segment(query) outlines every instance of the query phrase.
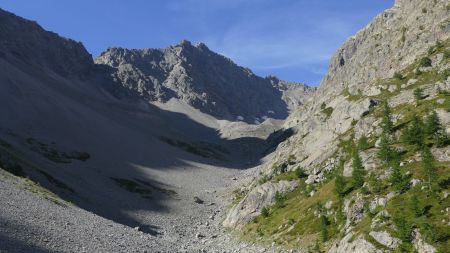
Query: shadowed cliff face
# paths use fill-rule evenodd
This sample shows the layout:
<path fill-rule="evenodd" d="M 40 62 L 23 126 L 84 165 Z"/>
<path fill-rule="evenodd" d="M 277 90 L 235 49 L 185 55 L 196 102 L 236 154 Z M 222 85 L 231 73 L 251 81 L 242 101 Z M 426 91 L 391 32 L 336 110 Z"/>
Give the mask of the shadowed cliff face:
<path fill-rule="evenodd" d="M 37 23 L 23 19 L 0 9 L 0 57 L 16 61 L 16 64 L 25 64 L 40 68 L 41 70 L 50 71 L 65 77 L 75 77 L 85 79 L 92 76 L 93 73 L 94 63 L 90 54 L 86 50 L 81 43 L 61 37 L 55 33 L 43 30 Z"/>
<path fill-rule="evenodd" d="M 284 91 L 288 89 L 288 85 L 275 78 L 262 78 L 254 74 L 248 69 L 238 66 L 229 59 L 211 51 L 203 43 L 193 46 L 189 41 L 183 41 L 179 44 L 163 49 L 151 49 L 133 50 L 118 48 L 112 48 L 103 53 L 96 59 L 96 63 L 111 66 L 114 70 L 112 75 L 117 82 L 141 97 L 151 101 L 165 101 L 171 98 L 178 98 L 188 103 L 201 111 L 221 119 L 235 120 L 237 119 L 252 123 L 261 121 L 266 117 L 281 119 L 287 118 L 289 105 L 292 101 L 284 96 Z M 310 94 L 315 90 L 299 83 L 297 87 L 289 88 L 290 93 L 294 89 L 302 90 L 301 94 Z"/>

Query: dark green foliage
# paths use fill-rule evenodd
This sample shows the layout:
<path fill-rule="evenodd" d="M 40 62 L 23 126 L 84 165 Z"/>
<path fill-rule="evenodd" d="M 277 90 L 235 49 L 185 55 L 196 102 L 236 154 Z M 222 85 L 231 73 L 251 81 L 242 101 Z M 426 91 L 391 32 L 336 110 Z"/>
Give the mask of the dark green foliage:
<path fill-rule="evenodd" d="M 295 172 L 296 172 L 296 176 L 299 178 L 303 178 L 307 177 L 307 174 L 305 173 L 303 168 L 302 167 L 298 167 Z"/>
<path fill-rule="evenodd" d="M 270 179 L 271 178 L 267 175 L 265 175 L 261 177 L 258 181 L 259 184 L 263 184 L 269 181 Z"/>
<path fill-rule="evenodd" d="M 328 241 L 329 237 L 329 233 L 328 228 L 329 222 L 326 216 L 325 215 L 321 215 L 321 238 L 322 242 L 324 242 Z"/>
<path fill-rule="evenodd" d="M 283 194 L 277 191 L 275 194 L 275 205 L 280 208 L 283 208 L 285 206 L 285 202 L 287 198 L 286 195 Z"/>
<path fill-rule="evenodd" d="M 361 150 L 365 150 L 369 148 L 370 146 L 368 142 L 368 141 L 367 137 L 363 135 L 363 137 L 362 135 L 358 141 L 358 149 Z"/>
<path fill-rule="evenodd" d="M 335 184 L 335 193 L 341 198 L 345 196 L 345 191 L 346 183 L 344 177 L 342 175 L 338 174 L 336 177 Z"/>
<path fill-rule="evenodd" d="M 423 215 L 424 211 L 424 209 L 422 208 L 420 203 L 419 200 L 416 195 L 413 195 L 410 200 L 410 207 L 412 212 L 414 213 L 415 217 L 419 217 Z"/>
<path fill-rule="evenodd" d="M 355 189 L 362 187 L 364 183 L 364 173 L 365 173 L 361 158 L 359 155 L 358 150 L 356 150 L 353 152 L 352 159 L 352 164 L 353 172 L 352 170 L 353 185 Z"/>
<path fill-rule="evenodd" d="M 411 121 L 408 126 L 404 129 L 402 136 L 402 140 L 407 144 L 416 145 L 420 147 L 423 146 L 424 142 L 424 133 L 423 129 L 424 129 L 423 123 L 421 119 L 415 115 L 414 115 Z"/>
<path fill-rule="evenodd" d="M 430 136 L 436 133 L 442 129 L 439 118 L 436 112 L 437 111 L 434 111 L 428 115 L 425 120 L 425 133 Z"/>
<path fill-rule="evenodd" d="M 395 190 L 399 192 L 403 192 L 407 189 L 409 184 L 408 179 L 407 177 L 402 174 L 398 165 L 399 164 L 393 164 L 392 168 L 392 172 L 390 178 L 390 182 Z"/>
<path fill-rule="evenodd" d="M 377 154 L 378 158 L 382 161 L 387 165 L 388 165 L 392 158 L 392 153 L 393 151 L 390 146 L 390 142 L 387 135 L 386 134 L 382 134 L 380 140 L 380 147 Z"/>
<path fill-rule="evenodd" d="M 383 133 L 386 134 L 391 134 L 393 131 L 393 123 L 391 117 L 391 110 L 389 105 L 387 101 L 386 100 L 383 104 L 383 111 L 382 124 L 381 122 Z"/>
<path fill-rule="evenodd" d="M 402 240 L 402 242 L 406 243 L 410 243 L 412 239 L 412 226 L 406 219 L 403 214 L 399 213 L 393 218 L 393 219 L 395 226 L 396 224 L 397 230 L 397 234 L 398 238 Z"/>
<path fill-rule="evenodd" d="M 423 89 L 419 88 L 415 89 L 413 92 L 413 96 L 414 94 L 415 99 L 417 102 L 423 99 L 424 98 Z"/>
<path fill-rule="evenodd" d="M 398 72 L 395 72 L 393 77 L 398 80 L 403 80 L 404 78 L 402 74 Z"/>
<path fill-rule="evenodd" d="M 382 188 L 382 182 L 379 181 L 377 177 L 374 173 L 372 173 L 369 175 L 368 182 L 369 186 L 372 193 L 377 194 L 381 192 Z"/>
<path fill-rule="evenodd" d="M 340 224 L 344 224 L 346 221 L 346 217 L 343 211 L 343 204 L 341 199 L 338 204 L 338 209 L 336 211 L 336 215 L 337 223 Z"/>
<path fill-rule="evenodd" d="M 267 207 L 263 207 L 261 210 L 261 215 L 266 218 L 269 217 L 270 213 L 269 209 Z"/>
<path fill-rule="evenodd" d="M 445 59 L 449 59 L 450 57 L 450 49 L 449 51 L 448 49 L 444 51 L 444 57 Z"/>
<path fill-rule="evenodd" d="M 322 109 L 322 113 L 324 113 L 327 117 L 328 118 L 330 117 L 334 110 L 332 107 L 328 107 L 324 109 Z"/>
<path fill-rule="evenodd" d="M 422 150 L 422 164 L 423 170 L 428 182 L 427 182 L 429 190 L 433 189 L 432 188 L 433 183 L 435 183 L 436 177 L 436 168 L 434 164 L 434 158 L 428 146 L 424 146 Z"/>
<path fill-rule="evenodd" d="M 424 131 L 425 132 L 427 136 L 431 137 L 435 142 L 438 147 L 444 146 L 448 140 L 447 141 L 448 138 L 441 124 L 438 116 L 436 112 L 437 111 L 434 111 L 428 115 L 425 120 L 425 124 Z"/>
<path fill-rule="evenodd" d="M 425 57 L 421 59 L 419 63 L 419 66 L 422 67 L 431 67 L 432 65 L 432 61 L 429 57 Z"/>

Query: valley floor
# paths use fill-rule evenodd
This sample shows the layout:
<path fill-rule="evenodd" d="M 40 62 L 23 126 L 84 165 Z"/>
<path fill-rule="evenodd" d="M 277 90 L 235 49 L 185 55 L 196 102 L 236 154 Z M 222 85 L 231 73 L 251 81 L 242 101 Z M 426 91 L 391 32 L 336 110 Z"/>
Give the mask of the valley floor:
<path fill-rule="evenodd" d="M 28 179 L 16 177 L 0 169 L 0 245 L 0 252 L 163 252 L 270 252 L 256 246 L 238 242 L 233 236 L 222 228 L 221 223 L 229 204 L 229 197 L 234 184 L 243 179 L 251 177 L 253 169 L 245 170 L 238 170 L 198 164 L 191 164 L 197 168 L 187 167 L 173 172 L 161 171 L 153 171 L 155 177 L 176 186 L 176 194 L 164 202 L 165 211 L 137 210 L 124 211 L 123 216 L 133 216 L 133 220 L 142 221 L 134 227 L 122 225 L 77 207 L 73 204 L 60 199 L 55 195 Z M 194 197 L 201 199 L 204 203 L 195 203 Z"/>

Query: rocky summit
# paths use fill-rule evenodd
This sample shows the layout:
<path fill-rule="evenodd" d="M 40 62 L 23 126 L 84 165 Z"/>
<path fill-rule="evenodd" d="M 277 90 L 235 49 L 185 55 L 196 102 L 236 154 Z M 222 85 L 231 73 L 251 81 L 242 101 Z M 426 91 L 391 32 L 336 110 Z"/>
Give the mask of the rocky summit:
<path fill-rule="evenodd" d="M 383 12 L 341 46 L 331 59 L 328 72 L 318 88 L 281 80 L 274 76 L 259 77 L 251 71 L 212 51 L 203 43 L 195 45 L 187 41 L 162 49 L 139 49 L 109 48 L 94 60 L 81 43 L 44 30 L 37 24 L 0 9 L 0 174 L 0 252 L 283 252 L 374 253 L 395 252 L 450 253 L 450 3 L 446 0 L 397 0 L 393 7 Z"/>
<path fill-rule="evenodd" d="M 185 40 L 178 44 L 164 49 L 150 49 L 134 50 L 119 48 L 110 48 L 94 60 L 98 64 L 106 65 L 112 68 L 112 78 L 120 85 L 139 97 L 149 101 L 166 101 L 172 98 L 180 99 L 205 113 L 221 119 L 246 121 L 251 123 L 256 122 L 261 122 L 268 118 L 283 119 L 287 117 L 290 109 L 303 102 L 307 96 L 313 93 L 315 89 L 302 84 L 291 85 L 272 77 L 262 78 L 254 74 L 251 70 L 238 66 L 229 59 L 210 50 L 205 44 L 201 43 L 194 45 Z M 300 90 L 299 96 L 289 96 L 294 90 Z M 283 92 L 289 88 L 290 92 Z"/>

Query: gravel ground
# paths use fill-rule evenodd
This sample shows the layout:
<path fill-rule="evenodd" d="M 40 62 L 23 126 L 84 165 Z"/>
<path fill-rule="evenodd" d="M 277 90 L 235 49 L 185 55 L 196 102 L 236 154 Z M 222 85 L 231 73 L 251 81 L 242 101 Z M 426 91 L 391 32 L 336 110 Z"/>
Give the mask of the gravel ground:
<path fill-rule="evenodd" d="M 77 207 L 61 200 L 55 201 L 45 193 L 40 192 L 34 193 L 29 190 L 28 181 L 13 176 L 0 169 L 0 224 L 0 252 L 275 252 L 275 250 L 266 250 L 260 247 L 236 241 L 231 235 L 219 225 L 226 209 L 226 201 L 218 195 L 226 194 L 222 191 L 206 191 L 202 198 L 205 202 L 201 204 L 195 203 L 192 198 L 183 203 L 180 199 L 176 200 L 179 209 L 189 201 L 189 208 L 165 213 L 151 219 L 153 222 L 158 221 L 158 233 L 145 233 L 131 227 L 119 224 Z M 236 182 L 231 178 L 226 178 L 224 181 Z M 145 211 L 141 211 L 140 215 L 150 214 Z M 233 177 L 238 175 L 234 172 Z"/>

